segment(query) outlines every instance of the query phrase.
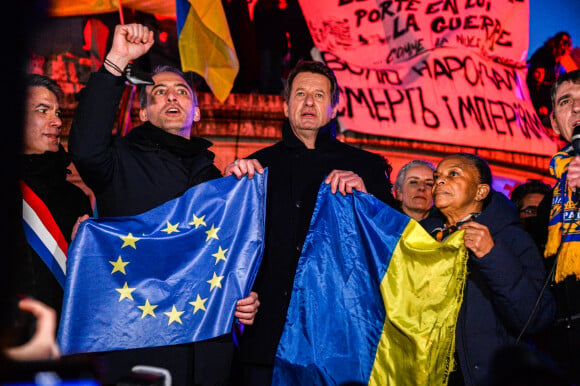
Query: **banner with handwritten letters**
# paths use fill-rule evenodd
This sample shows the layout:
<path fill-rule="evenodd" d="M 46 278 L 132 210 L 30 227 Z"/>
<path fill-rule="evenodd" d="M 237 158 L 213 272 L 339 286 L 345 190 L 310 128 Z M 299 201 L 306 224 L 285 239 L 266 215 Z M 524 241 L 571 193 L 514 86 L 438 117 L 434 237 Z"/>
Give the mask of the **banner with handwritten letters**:
<path fill-rule="evenodd" d="M 339 119 L 342 129 L 374 135 L 519 152 L 540 155 L 551 155 L 558 149 L 534 110 L 525 81 L 526 74 L 525 61 L 527 56 L 529 7 L 528 0 L 368 0 L 321 0 L 314 2 L 301 0 L 300 4 L 321 59 L 335 71 L 340 86 Z"/>

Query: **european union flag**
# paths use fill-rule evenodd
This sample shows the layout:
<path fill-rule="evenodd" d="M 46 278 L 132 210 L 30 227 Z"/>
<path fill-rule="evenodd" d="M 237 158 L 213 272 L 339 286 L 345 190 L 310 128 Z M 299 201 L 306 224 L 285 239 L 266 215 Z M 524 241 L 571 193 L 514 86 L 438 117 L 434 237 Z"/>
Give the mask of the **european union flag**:
<path fill-rule="evenodd" d="M 262 257 L 264 234 L 267 170 L 250 180 L 246 178 L 238 180 L 233 176 L 213 180 L 193 187 L 180 197 L 137 216 L 91 219 L 84 222 L 69 249 L 64 304 L 58 335 L 58 340 L 63 353 L 67 354 L 172 345 L 203 340 L 229 333 L 231 329 L 237 300 L 249 295 Z"/>
<path fill-rule="evenodd" d="M 418 223 L 368 194 L 357 192 L 345 196 L 331 193 L 329 185 L 322 184 L 297 270 L 290 304 L 282 337 L 277 349 L 273 385 L 331 385 L 354 384 L 391 385 L 428 385 L 445 384 L 453 363 L 455 325 L 461 303 L 466 274 L 467 252 L 463 243 L 463 231 L 455 232 L 442 244 L 433 239 Z"/>

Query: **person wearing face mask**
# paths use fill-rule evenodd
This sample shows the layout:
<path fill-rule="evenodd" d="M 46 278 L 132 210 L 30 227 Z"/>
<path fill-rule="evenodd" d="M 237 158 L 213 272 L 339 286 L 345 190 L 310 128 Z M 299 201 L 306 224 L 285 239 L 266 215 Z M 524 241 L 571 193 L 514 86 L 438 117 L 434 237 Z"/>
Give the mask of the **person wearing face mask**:
<path fill-rule="evenodd" d="M 547 236 L 547 225 L 545 225 L 543 216 L 538 217 L 539 212 L 539 205 L 546 196 L 551 196 L 551 186 L 539 180 L 530 180 L 515 187 L 511 193 L 510 199 L 515 205 L 525 229 L 531 234 L 541 252 L 543 253 Z"/>
<path fill-rule="evenodd" d="M 531 180 L 515 187 L 511 193 L 510 198 L 518 210 L 521 221 L 524 221 L 537 215 L 538 206 L 546 194 L 548 194 L 551 189 L 549 185 L 541 181 L 535 180 Z"/>
<path fill-rule="evenodd" d="M 446 157 L 440 161 L 434 174 L 433 194 L 435 211 L 420 224 L 439 241 L 443 241 L 454 231 L 463 230 L 465 247 L 470 251 L 467 266 L 468 275 L 456 328 L 455 352 L 456 364 L 450 376 L 449 385 L 488 385 L 492 359 L 497 349 L 517 343 L 520 335 L 525 337 L 546 327 L 552 322 L 555 311 L 555 303 L 550 291 L 541 292 L 546 278 L 546 271 L 541 257 L 531 237 L 521 226 L 517 212 L 507 197 L 492 190 L 492 176 L 490 168 L 482 157 L 467 153 L 458 153 Z"/>
<path fill-rule="evenodd" d="M 400 203 L 400 210 L 404 213 L 418 221 L 425 219 L 429 214 L 433 206 L 432 194 L 434 166 L 429 162 L 421 160 L 413 160 L 403 166 L 398 173 L 393 189 L 394 196 Z"/>

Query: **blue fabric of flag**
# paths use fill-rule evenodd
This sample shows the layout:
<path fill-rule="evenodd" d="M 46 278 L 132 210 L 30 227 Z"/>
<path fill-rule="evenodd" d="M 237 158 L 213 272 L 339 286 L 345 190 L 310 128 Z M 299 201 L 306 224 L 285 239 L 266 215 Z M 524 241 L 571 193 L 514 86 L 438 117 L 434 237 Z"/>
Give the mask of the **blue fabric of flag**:
<path fill-rule="evenodd" d="M 233 325 L 236 301 L 249 295 L 262 257 L 264 234 L 267 170 L 251 179 L 243 178 L 239 181 L 233 176 L 212 180 L 189 189 L 185 194 L 158 207 L 137 216 L 90 219 L 82 223 L 77 236 L 69 247 L 64 305 L 57 339 L 63 353 L 67 354 L 172 345 L 198 341 L 230 333 Z"/>
<path fill-rule="evenodd" d="M 342 382 L 358 381 L 367 382 L 374 362 L 377 343 L 382 332 L 385 314 L 380 288 L 380 284 L 389 264 L 391 254 L 410 219 L 372 196 L 358 192 L 345 197 L 330 192 L 330 185 L 322 184 L 310 227 L 295 278 L 295 284 L 287 317 L 287 323 L 278 350 L 273 384 L 285 385 L 298 384 L 327 384 L 329 379 L 336 380 L 338 385 Z M 339 356 L 341 360 L 328 361 L 324 358 Z M 337 301 L 335 295 L 340 293 L 345 302 Z M 311 347 L 315 342 L 325 342 L 324 346 Z M 378 223 L 384 224 L 389 230 L 377 228 Z M 305 313 L 310 308 L 314 307 L 315 312 Z M 358 229 L 363 229 L 364 233 L 358 235 Z M 353 320 L 359 325 L 349 325 Z M 358 352 L 356 356 L 350 354 L 354 351 Z M 380 216 L 381 222 L 374 221 Z M 341 317 L 348 314 L 350 318 Z"/>
<path fill-rule="evenodd" d="M 457 317 L 461 304 L 466 272 L 467 252 L 463 243 L 463 231 L 456 232 L 444 243 L 439 243 L 424 230 L 419 223 L 368 194 L 356 191 L 350 195 L 332 194 L 329 185 L 323 183 L 320 188 L 311 223 L 297 268 L 285 325 L 277 350 L 272 385 L 334 385 L 357 384 L 381 385 L 424 384 L 446 384 L 449 371 L 453 368 L 454 334 Z"/>
<path fill-rule="evenodd" d="M 189 13 L 190 5 L 189 1 L 185 0 L 176 0 L 176 20 L 177 36 L 179 37 L 180 36 L 188 14 Z"/>

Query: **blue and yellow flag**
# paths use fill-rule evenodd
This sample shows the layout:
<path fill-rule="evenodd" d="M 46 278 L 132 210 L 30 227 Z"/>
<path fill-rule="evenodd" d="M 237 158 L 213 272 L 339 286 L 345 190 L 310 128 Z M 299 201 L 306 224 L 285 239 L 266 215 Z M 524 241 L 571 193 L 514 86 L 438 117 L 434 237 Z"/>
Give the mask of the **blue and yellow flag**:
<path fill-rule="evenodd" d="M 442 244 L 434 240 L 418 223 L 368 194 L 357 192 L 351 195 L 332 194 L 328 185 L 322 184 L 313 216 L 297 270 L 285 327 L 277 350 L 273 385 L 315 384 L 337 385 L 344 384 L 399 385 L 446 385 L 449 372 L 454 367 L 455 327 L 461 303 L 466 274 L 467 252 L 463 244 L 463 231 L 455 232 Z"/>
<path fill-rule="evenodd" d="M 214 0 L 176 0 L 176 18 L 178 38 L 178 44 L 182 67 L 182 71 L 194 71 L 203 77 L 217 99 L 224 103 L 231 90 L 239 70 L 239 63 L 223 7 L 222 2 Z"/>
<path fill-rule="evenodd" d="M 233 323 L 236 301 L 249 295 L 262 257 L 264 234 L 267 171 L 249 180 L 245 178 L 238 180 L 233 176 L 213 180 L 193 187 L 180 197 L 137 216 L 91 219 L 82 223 L 79 232 L 69 248 L 65 296 L 58 337 L 62 353 L 67 354 L 172 345 L 203 340 L 229 333 Z"/>

